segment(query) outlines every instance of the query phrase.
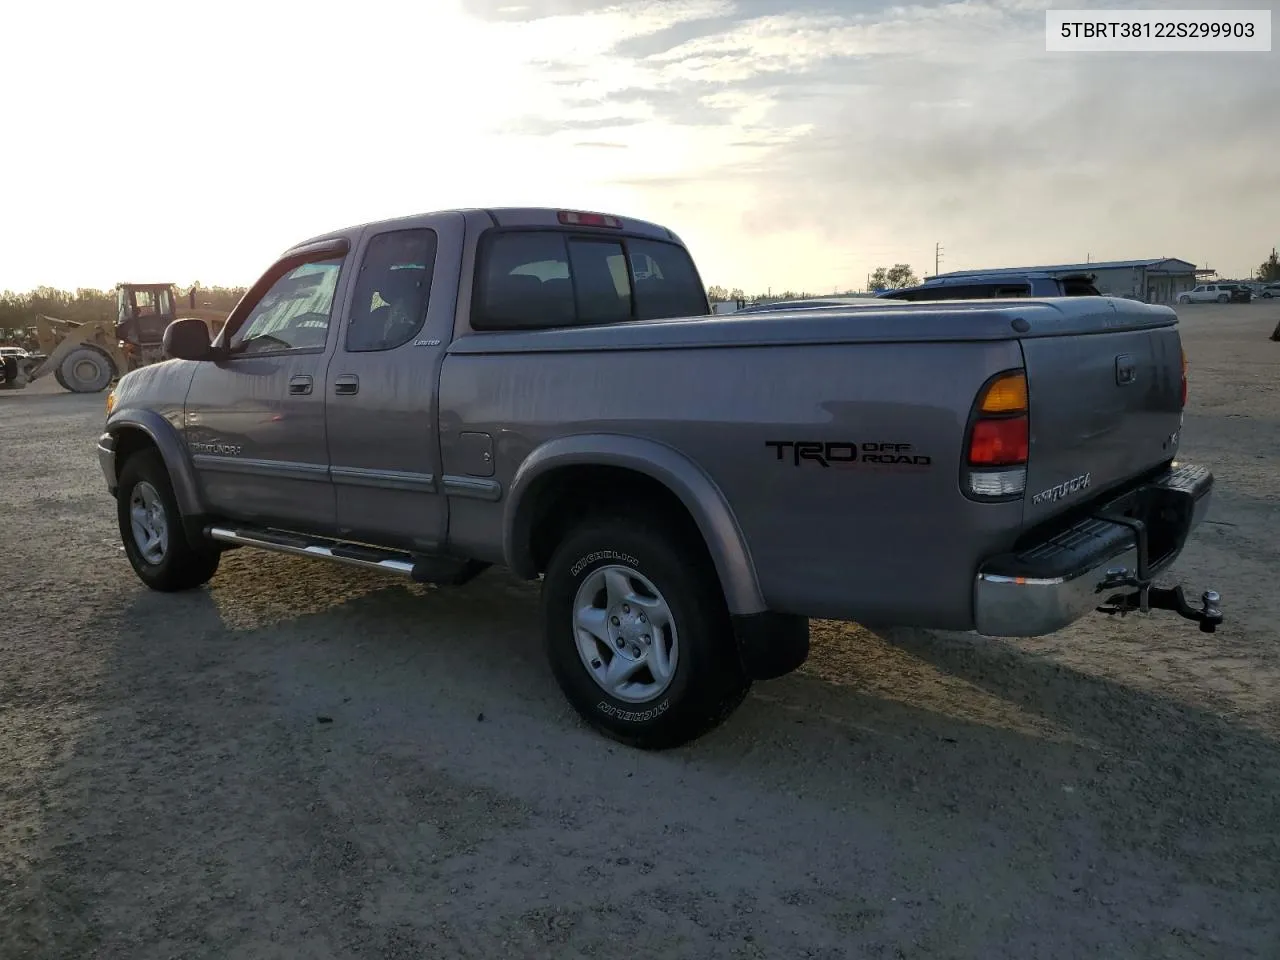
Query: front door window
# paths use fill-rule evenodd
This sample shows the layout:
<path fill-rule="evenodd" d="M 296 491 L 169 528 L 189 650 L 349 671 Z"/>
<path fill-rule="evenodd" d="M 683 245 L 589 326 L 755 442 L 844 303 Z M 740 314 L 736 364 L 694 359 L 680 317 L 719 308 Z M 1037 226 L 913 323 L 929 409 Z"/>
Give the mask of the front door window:
<path fill-rule="evenodd" d="M 256 305 L 231 338 L 229 348 L 231 355 L 274 353 L 323 349 L 326 342 L 332 306 L 342 259 L 332 259 L 302 264 L 278 279 Z"/>

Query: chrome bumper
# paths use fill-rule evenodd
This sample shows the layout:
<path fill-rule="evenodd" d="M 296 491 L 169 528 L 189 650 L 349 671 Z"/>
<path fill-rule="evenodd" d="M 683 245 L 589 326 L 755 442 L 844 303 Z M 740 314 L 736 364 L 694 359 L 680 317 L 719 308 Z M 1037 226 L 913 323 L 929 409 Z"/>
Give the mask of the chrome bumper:
<path fill-rule="evenodd" d="M 1213 477 L 1207 468 L 1182 464 L 1097 508 L 1092 515 L 1043 541 L 987 561 L 977 573 L 974 597 L 975 630 L 982 635 L 998 637 L 1033 637 L 1054 633 L 1099 608 L 1128 578 L 1149 581 L 1175 561 L 1193 530 L 1202 522 L 1210 506 Z M 1129 517 L 1124 523 L 1113 518 Z M 1167 519 L 1170 510 L 1177 518 Z"/>
<path fill-rule="evenodd" d="M 111 495 L 115 497 L 117 486 L 117 477 L 115 463 L 115 440 L 109 433 L 103 433 L 97 441 L 97 449 L 100 466 L 107 484 L 107 488 Z"/>

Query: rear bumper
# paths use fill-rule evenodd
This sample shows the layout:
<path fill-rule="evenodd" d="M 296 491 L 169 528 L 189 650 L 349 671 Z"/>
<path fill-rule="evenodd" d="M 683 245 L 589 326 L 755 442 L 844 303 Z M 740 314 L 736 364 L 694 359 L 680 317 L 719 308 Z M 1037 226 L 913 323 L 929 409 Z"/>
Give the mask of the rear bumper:
<path fill-rule="evenodd" d="M 976 577 L 974 600 L 975 630 L 986 636 L 1030 637 L 1051 634 L 1099 608 L 1120 585 L 1134 581 L 1146 583 L 1172 564 L 1209 509 L 1214 478 L 1206 467 L 1178 464 L 1161 475 L 1109 501 L 1067 529 L 1008 554 L 997 556 L 983 564 Z"/>
<path fill-rule="evenodd" d="M 110 433 L 103 433 L 97 441 L 97 449 L 100 466 L 107 484 L 108 491 L 114 498 L 117 488 L 117 478 L 115 462 L 115 439 Z"/>

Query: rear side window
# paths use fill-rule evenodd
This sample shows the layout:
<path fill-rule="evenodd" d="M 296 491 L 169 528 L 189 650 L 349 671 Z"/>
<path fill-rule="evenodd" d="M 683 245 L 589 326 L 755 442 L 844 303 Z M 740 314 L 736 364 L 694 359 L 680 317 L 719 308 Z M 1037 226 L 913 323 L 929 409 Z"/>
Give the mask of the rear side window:
<path fill-rule="evenodd" d="M 472 327 L 478 330 L 531 329 L 624 322 L 629 320 L 706 315 L 710 309 L 688 252 L 674 244 L 639 239 L 573 235 L 565 231 L 506 231 L 493 234 L 482 247 L 473 310 Z"/>
<path fill-rule="evenodd" d="M 405 344 L 419 332 L 425 320 L 437 247 L 437 235 L 430 228 L 384 232 L 373 237 L 367 246 L 357 279 L 346 334 L 345 346 L 348 353 L 390 350 Z"/>

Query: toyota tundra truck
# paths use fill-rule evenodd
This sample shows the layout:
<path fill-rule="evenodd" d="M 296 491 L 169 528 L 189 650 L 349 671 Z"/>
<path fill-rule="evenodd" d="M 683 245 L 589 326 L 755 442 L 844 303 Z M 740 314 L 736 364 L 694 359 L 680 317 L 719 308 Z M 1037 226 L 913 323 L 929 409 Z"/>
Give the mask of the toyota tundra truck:
<path fill-rule="evenodd" d="M 261 549 L 379 570 L 433 584 L 460 584 L 496 564 L 540 585 L 540 632 L 557 684 L 582 717 L 602 733 L 642 749 L 670 747 L 706 733 L 738 707 L 752 683 L 789 673 L 809 656 L 809 617 L 1021 637 L 1050 634 L 1091 613 L 1171 610 L 1211 632 L 1223 619 L 1216 592 L 1188 602 L 1180 586 L 1157 586 L 1208 509 L 1213 478 L 1205 467 L 1176 461 L 1188 378 L 1174 310 L 1105 297 L 874 304 L 856 309 L 714 315 L 686 245 L 665 226 L 601 213 L 548 209 L 460 209 L 340 229 L 289 248 L 248 291 L 214 340 L 201 320 L 175 320 L 163 335 L 167 360 L 126 374 L 110 394 L 98 453 L 128 560 L 142 583 L 160 592 L 197 589 L 214 577 L 226 549 Z"/>

